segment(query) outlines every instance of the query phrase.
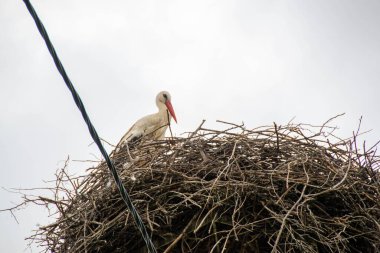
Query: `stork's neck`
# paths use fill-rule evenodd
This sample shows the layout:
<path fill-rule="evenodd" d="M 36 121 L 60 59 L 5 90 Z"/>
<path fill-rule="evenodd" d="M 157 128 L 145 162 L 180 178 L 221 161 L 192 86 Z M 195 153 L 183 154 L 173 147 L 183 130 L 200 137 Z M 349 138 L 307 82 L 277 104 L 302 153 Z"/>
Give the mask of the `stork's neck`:
<path fill-rule="evenodd" d="M 170 121 L 172 117 L 169 112 L 165 104 L 161 102 L 159 102 L 158 101 L 157 106 L 159 110 L 157 114 L 161 115 L 161 117 L 165 118 L 163 119 L 167 119 L 167 117 L 169 117 L 169 121 Z"/>
<path fill-rule="evenodd" d="M 163 112 L 163 111 L 167 110 L 167 108 L 165 104 L 161 102 L 157 102 L 156 104 L 159 110 L 159 112 Z"/>

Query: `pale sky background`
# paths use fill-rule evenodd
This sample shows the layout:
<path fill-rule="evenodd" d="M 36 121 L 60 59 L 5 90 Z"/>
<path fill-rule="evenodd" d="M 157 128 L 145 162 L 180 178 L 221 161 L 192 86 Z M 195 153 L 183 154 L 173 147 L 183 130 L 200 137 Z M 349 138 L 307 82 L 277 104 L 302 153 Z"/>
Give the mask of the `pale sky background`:
<path fill-rule="evenodd" d="M 208 127 L 217 127 L 216 119 L 238 123 L 243 121 L 250 128 L 275 123 L 284 124 L 294 117 L 294 122 L 321 124 L 330 117 L 345 112 L 345 116 L 333 122 L 341 128 L 337 133 L 343 137 L 349 137 L 363 114 L 362 130 L 373 130 L 362 138 L 373 144 L 380 139 L 379 97 L 380 93 L 380 1 L 324 0 L 273 1 L 233 0 L 152 1 L 36 0 L 32 2 L 44 24 L 69 76 L 77 89 L 100 136 L 113 143 L 117 143 L 126 130 L 140 117 L 156 111 L 154 100 L 159 90 L 168 90 L 172 96 L 172 101 L 179 123 L 173 126 L 174 135 L 179 136 L 183 132 L 193 130 L 206 118 Z M 46 186 L 44 180 L 54 179 L 54 174 L 68 156 L 72 159 L 93 159 L 92 153 L 99 154 L 94 146 L 89 147 L 91 139 L 86 126 L 53 62 L 32 18 L 21 0 L 0 0 L 0 149 L 1 153 L 0 188 L 29 188 Z M 24 240 L 37 225 L 50 223 L 44 208 L 29 207 L 16 213 L 19 224 L 8 213 L 0 213 L 0 252 L 24 252 L 27 246 Z M 0 189 L 0 210 L 20 201 L 19 196 Z M 70 172 L 82 172 L 88 165 L 71 161 Z M 33 246 L 25 252 L 39 252 Z"/>

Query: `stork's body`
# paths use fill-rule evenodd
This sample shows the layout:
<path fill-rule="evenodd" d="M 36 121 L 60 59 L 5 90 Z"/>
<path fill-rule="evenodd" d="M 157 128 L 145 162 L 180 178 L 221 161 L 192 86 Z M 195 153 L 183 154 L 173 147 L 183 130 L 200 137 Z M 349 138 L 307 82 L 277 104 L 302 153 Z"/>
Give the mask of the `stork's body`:
<path fill-rule="evenodd" d="M 138 120 L 127 132 L 122 138 L 117 146 L 116 151 L 117 151 L 128 142 L 133 142 L 141 138 L 152 140 L 160 140 L 164 138 L 167 129 L 170 123 L 172 116 L 176 122 L 176 117 L 173 108 L 171 104 L 171 97 L 169 93 L 165 91 L 161 91 L 156 97 L 156 104 L 159 110 L 158 112 L 154 114 L 148 115 Z"/>

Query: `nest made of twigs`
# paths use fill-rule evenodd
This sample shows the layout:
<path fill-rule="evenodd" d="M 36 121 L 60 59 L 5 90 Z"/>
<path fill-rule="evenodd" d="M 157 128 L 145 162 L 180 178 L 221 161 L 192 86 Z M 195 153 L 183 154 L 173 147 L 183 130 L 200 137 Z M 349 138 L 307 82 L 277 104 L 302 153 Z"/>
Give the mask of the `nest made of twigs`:
<path fill-rule="evenodd" d="M 233 124 L 225 131 L 210 130 L 200 127 L 187 138 L 173 138 L 168 141 L 145 142 L 129 150 L 123 150 L 113 155 L 119 174 L 147 228 L 151 235 L 158 252 L 378 252 L 380 245 L 380 213 L 378 169 L 380 162 L 373 149 L 358 151 L 353 139 L 331 141 L 332 135 L 326 135 L 325 125 L 313 133 L 309 132 L 311 126 L 295 125 L 263 127 L 252 130 Z M 47 203 L 56 207 L 58 218 L 54 223 L 40 228 L 32 238 L 50 252 L 146 252 L 145 244 L 113 181 L 106 165 L 102 161 L 98 166 L 90 168 L 86 177 L 71 177 L 63 169 L 58 175 L 56 198 Z"/>

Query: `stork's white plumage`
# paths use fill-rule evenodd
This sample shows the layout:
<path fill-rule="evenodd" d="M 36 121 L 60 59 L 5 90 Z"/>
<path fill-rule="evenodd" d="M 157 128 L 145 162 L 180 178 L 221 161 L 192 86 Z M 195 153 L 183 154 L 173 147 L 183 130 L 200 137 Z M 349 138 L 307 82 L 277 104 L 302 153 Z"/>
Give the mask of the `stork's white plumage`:
<path fill-rule="evenodd" d="M 170 123 L 172 116 L 177 123 L 177 120 L 171 102 L 171 98 L 170 94 L 166 91 L 161 91 L 156 97 L 156 104 L 159 110 L 158 112 L 154 114 L 148 115 L 138 120 L 127 132 L 122 138 L 116 148 L 116 152 L 117 151 L 128 142 L 133 142 L 143 137 L 150 140 L 160 140 L 164 138 L 167 129 Z"/>

